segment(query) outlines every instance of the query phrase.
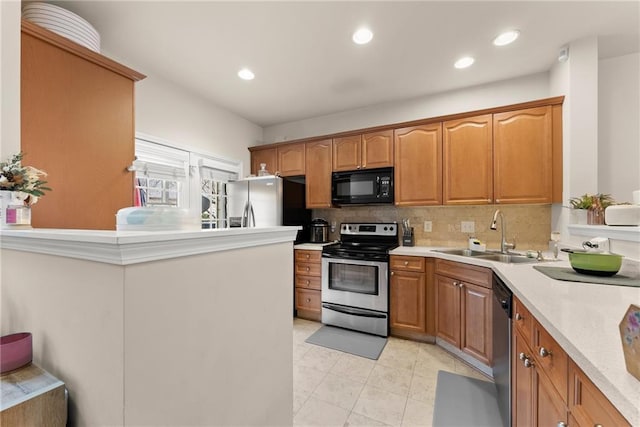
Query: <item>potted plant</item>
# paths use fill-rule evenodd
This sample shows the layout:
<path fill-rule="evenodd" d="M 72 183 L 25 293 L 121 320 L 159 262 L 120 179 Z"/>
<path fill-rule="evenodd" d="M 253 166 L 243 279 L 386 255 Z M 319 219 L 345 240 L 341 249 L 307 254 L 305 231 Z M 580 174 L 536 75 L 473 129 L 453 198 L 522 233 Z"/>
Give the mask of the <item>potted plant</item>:
<path fill-rule="evenodd" d="M 604 224 L 604 210 L 610 205 L 614 204 L 613 198 L 608 194 L 599 193 L 595 195 L 585 194 L 579 197 L 574 197 L 569 200 L 572 209 L 576 212 L 584 212 L 584 216 L 586 216 L 586 221 L 579 219 L 577 223 L 585 223 L 592 225 L 600 225 Z"/>

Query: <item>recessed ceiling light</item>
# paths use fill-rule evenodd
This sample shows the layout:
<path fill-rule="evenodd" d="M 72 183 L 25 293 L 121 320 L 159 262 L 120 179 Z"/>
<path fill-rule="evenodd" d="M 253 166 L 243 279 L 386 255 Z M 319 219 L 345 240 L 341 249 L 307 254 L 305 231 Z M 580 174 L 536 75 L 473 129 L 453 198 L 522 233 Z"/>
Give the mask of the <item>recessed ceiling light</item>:
<path fill-rule="evenodd" d="M 246 80 L 253 80 L 255 76 L 253 72 L 250 70 L 246 68 L 244 68 L 238 71 L 238 75 L 241 79 Z"/>
<path fill-rule="evenodd" d="M 372 39 L 373 38 L 373 34 L 370 29 L 364 28 L 360 28 L 353 34 L 352 39 L 356 44 L 365 44 L 369 43 Z"/>
<path fill-rule="evenodd" d="M 495 38 L 494 37 L 493 43 L 494 45 L 499 46 L 504 46 L 509 44 L 515 41 L 519 36 L 520 32 L 517 30 L 511 30 L 502 33 Z"/>
<path fill-rule="evenodd" d="M 470 57 L 466 56 L 468 57 L 463 57 L 459 59 L 455 62 L 454 67 L 460 69 L 466 68 L 470 66 L 475 62 L 474 58 Z"/>

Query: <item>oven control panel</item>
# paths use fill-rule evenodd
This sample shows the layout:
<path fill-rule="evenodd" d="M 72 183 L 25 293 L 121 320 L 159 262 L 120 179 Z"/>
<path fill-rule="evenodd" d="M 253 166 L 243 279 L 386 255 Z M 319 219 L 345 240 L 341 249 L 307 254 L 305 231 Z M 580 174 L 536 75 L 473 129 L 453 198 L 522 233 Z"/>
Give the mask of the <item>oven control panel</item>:
<path fill-rule="evenodd" d="M 397 223 L 342 223 L 340 233 L 344 235 L 378 236 L 398 236 L 398 227 Z"/>

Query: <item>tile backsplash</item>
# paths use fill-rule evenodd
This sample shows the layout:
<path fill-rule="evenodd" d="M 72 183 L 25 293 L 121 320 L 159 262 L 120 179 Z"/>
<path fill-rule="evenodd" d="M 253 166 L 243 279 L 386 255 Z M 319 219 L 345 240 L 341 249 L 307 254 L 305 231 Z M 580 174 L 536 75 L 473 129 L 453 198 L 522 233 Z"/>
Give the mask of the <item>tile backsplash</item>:
<path fill-rule="evenodd" d="M 339 239 L 339 225 L 343 222 L 397 222 L 401 224 L 403 218 L 408 218 L 414 230 L 416 245 L 427 246 L 467 247 L 468 237 L 473 236 L 487 244 L 487 248 L 496 249 L 500 248 L 501 224 L 498 220 L 498 231 L 490 230 L 491 223 L 495 209 L 500 209 L 503 213 L 507 229 L 507 241 L 511 242 L 516 239 L 516 251 L 537 250 L 547 250 L 551 229 L 551 204 L 543 205 L 497 205 L 475 206 L 444 206 L 424 207 L 364 206 L 313 210 L 313 218 L 325 218 L 330 223 L 334 220 L 337 225 L 336 230 L 330 233 L 330 239 Z M 475 232 L 461 232 L 462 221 L 474 223 Z M 424 232 L 424 221 L 431 221 L 432 232 Z"/>

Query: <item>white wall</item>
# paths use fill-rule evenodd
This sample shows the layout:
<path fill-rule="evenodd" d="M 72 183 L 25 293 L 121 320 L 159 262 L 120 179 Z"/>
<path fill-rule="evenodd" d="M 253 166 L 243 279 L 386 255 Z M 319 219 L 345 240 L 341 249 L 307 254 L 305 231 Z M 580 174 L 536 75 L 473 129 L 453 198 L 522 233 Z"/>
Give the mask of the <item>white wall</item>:
<path fill-rule="evenodd" d="M 598 192 L 612 194 L 617 202 L 632 202 L 631 192 L 640 188 L 640 53 L 626 55 L 599 61 L 598 119 L 599 124 L 598 133 Z"/>
<path fill-rule="evenodd" d="M 20 32 L 21 2 L 17 0 L 1 0 L 0 5 L 0 125 L 0 159 L 4 159 L 20 150 Z"/>
<path fill-rule="evenodd" d="M 249 153 L 247 148 L 261 143 L 262 137 L 262 128 L 236 115 L 205 100 L 196 94 L 190 93 L 170 82 L 150 73 L 147 78 L 137 83 L 135 91 L 135 115 L 136 131 L 164 139 L 181 148 L 244 162 L 244 172 L 249 172 Z"/>
<path fill-rule="evenodd" d="M 356 110 L 352 110 L 339 113 L 271 126 L 264 129 L 264 142 L 269 143 L 323 135 L 344 131 L 445 115 L 529 101 L 548 97 L 549 87 L 548 73 L 544 72 L 532 75 L 444 93 L 397 102 L 381 104 Z"/>

